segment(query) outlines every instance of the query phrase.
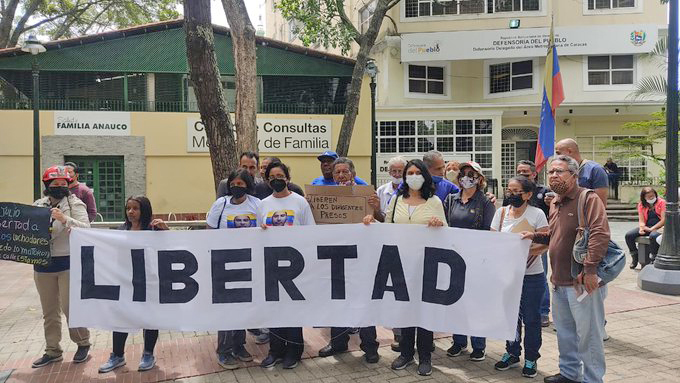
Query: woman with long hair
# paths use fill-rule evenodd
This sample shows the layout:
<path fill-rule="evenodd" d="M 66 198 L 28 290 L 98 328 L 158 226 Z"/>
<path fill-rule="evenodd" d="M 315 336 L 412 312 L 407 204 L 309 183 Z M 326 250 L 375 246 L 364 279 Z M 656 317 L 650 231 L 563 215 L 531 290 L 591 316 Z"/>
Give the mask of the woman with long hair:
<path fill-rule="evenodd" d="M 637 206 L 638 214 L 638 227 L 629 231 L 625 235 L 625 240 L 629 250 L 632 259 L 630 268 L 635 269 L 638 264 L 638 253 L 636 239 L 640 236 L 649 236 L 651 240 L 650 243 L 650 253 L 654 255 L 658 252 L 659 245 L 656 239 L 661 234 L 659 230 L 665 225 L 665 221 L 666 201 L 658 196 L 657 192 L 653 187 L 643 187 L 640 193 L 639 201 Z"/>

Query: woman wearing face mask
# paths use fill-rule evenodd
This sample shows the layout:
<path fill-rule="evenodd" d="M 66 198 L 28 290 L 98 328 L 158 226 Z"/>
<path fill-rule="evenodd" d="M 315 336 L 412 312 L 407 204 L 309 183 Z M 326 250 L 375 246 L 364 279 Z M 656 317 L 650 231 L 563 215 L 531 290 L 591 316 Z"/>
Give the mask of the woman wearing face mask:
<path fill-rule="evenodd" d="M 665 224 L 665 219 L 666 201 L 662 198 L 658 197 L 656 190 L 651 187 L 644 187 L 640 193 L 640 201 L 637 206 L 638 214 L 638 228 L 632 229 L 624 235 L 632 260 L 630 268 L 635 269 L 638 264 L 638 252 L 635 240 L 640 236 L 649 236 L 651 240 L 650 243 L 650 250 L 651 254 L 656 255 L 659 245 L 656 239 L 661 233 L 659 231 Z"/>
<path fill-rule="evenodd" d="M 385 215 L 385 223 L 416 224 L 438 227 L 443 226 L 445 220 L 444 211 L 441 201 L 435 194 L 435 186 L 424 162 L 417 159 L 407 162 L 403 175 L 405 181 L 399 189 L 396 196 L 390 201 Z M 401 329 L 400 356 L 392 362 L 391 368 L 395 370 L 401 370 L 414 362 L 414 347 L 417 333 L 417 347 L 419 363 L 418 370 L 419 375 L 428 376 L 432 373 L 431 357 L 433 337 L 433 333 L 427 329 L 411 327 Z M 365 225 L 375 221 L 373 215 L 367 215 L 363 221 Z"/>
<path fill-rule="evenodd" d="M 290 174 L 289 168 L 283 163 L 276 161 L 272 161 L 265 170 L 265 180 L 272 188 L 273 194 L 261 201 L 257 216 L 258 222 L 263 229 L 276 226 L 316 225 L 310 206 L 305 198 L 289 190 Z M 270 347 L 268 355 L 261 363 L 262 368 L 274 367 L 277 363 L 283 362 L 283 369 L 292 369 L 296 367 L 301 359 L 304 347 L 303 331 L 301 327 L 291 327 L 287 328 L 270 328 Z M 274 228 L 268 230 L 286 230 L 284 229 Z"/>
<path fill-rule="evenodd" d="M 147 197 L 143 196 L 134 196 L 128 198 L 126 202 L 125 219 L 124 224 L 117 228 L 120 230 L 130 230 L 134 231 L 143 230 L 169 230 L 167 225 L 162 219 L 152 219 L 152 209 L 151 204 Z M 99 367 L 99 373 L 105 373 L 111 371 L 126 364 L 124 356 L 124 349 L 126 341 L 128 337 L 128 333 L 114 331 L 112 335 L 113 351 L 107 361 Z M 159 333 L 158 330 L 151 330 L 143 329 L 144 344 L 142 356 L 138 367 L 138 371 L 146 371 L 152 369 L 155 365 L 156 359 L 153 354 Z"/>
<path fill-rule="evenodd" d="M 526 265 L 526 269 L 523 283 L 516 337 L 514 341 L 506 343 L 506 352 L 495 366 L 495 370 L 504 371 L 519 364 L 521 351 L 522 322 L 525 330 L 524 339 L 525 362 L 522 375 L 526 377 L 535 377 L 537 373 L 537 360 L 540 356 L 539 351 L 542 343 L 541 332 L 541 316 L 540 309 L 542 297 L 545 293 L 546 281 L 540 256 L 547 246 L 534 244 L 531 248 Z M 541 209 L 528 205 L 535 188 L 535 183 L 523 176 L 518 176 L 509 180 L 504 199 L 509 202 L 509 206 L 498 209 L 495 214 L 491 226 L 491 231 L 509 232 L 519 233 L 523 231 L 542 232 L 548 232 L 548 223 L 544 213 Z"/>
<path fill-rule="evenodd" d="M 495 205 L 485 196 L 486 180 L 478 163 L 471 161 L 461 165 L 458 180 L 461 189 L 459 193 L 448 196 L 444 202 L 444 208 L 447 221 L 450 227 L 479 230 L 489 230 L 495 211 Z M 471 341 L 473 351 L 470 355 L 470 361 L 483 361 L 485 357 L 486 338 L 472 336 Z M 447 351 L 447 355 L 453 357 L 460 356 L 467 347 L 468 339 L 466 335 L 453 334 L 453 344 Z"/>
<path fill-rule="evenodd" d="M 68 184 L 73 181 L 63 166 L 52 166 L 45 171 L 42 178 L 45 188 L 45 197 L 34 202 L 33 206 L 48 207 L 51 211 L 51 238 L 50 242 L 51 262 L 48 266 L 34 266 L 34 278 L 36 287 L 39 294 L 44 320 L 44 332 L 46 344 L 45 354 L 39 359 L 32 363 L 32 368 L 38 368 L 63 359 L 63 351 L 60 345 L 62 331 L 61 320 L 61 312 L 65 314 L 68 322 L 69 308 L 69 279 L 70 257 L 69 237 L 70 229 L 75 227 L 86 228 L 90 226 L 86 206 L 83 202 L 69 192 Z M 88 359 L 90 346 L 88 328 L 69 328 L 69 334 L 72 341 L 79 345 L 73 359 L 74 364 L 84 362 Z"/>
<path fill-rule="evenodd" d="M 243 227 L 256 227 L 257 214 L 261 201 L 257 198 L 251 195 L 254 191 L 254 181 L 247 169 L 238 169 L 230 173 L 227 179 L 227 191 L 226 196 L 218 198 L 213 204 L 206 218 L 208 229 L 231 229 Z M 249 362 L 254 359 L 245 347 L 246 339 L 246 330 L 230 330 L 228 331 L 218 331 L 218 345 L 217 350 L 218 364 L 225 369 L 235 369 L 239 367 L 238 361 Z"/>

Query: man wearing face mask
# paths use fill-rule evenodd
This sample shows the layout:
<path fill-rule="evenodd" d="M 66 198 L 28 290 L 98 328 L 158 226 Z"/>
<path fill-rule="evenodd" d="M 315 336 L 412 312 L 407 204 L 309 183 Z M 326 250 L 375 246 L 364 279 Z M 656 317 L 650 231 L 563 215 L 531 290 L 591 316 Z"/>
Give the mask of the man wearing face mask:
<path fill-rule="evenodd" d="M 445 172 L 445 162 L 443 156 L 440 152 L 432 150 L 426 153 L 423 157 L 423 161 L 426 165 L 431 175 L 436 188 L 435 195 L 442 201 L 444 201 L 448 195 L 458 193 L 460 189 L 450 181 L 444 178 Z"/>
<path fill-rule="evenodd" d="M 557 155 L 550 164 L 548 172 L 550 187 L 557 195 L 551 206 L 548 233 L 522 233 L 524 239 L 532 239 L 535 243 L 549 244 L 549 251 L 552 273 L 554 322 L 557 333 L 559 353 L 559 374 L 544 378 L 545 383 L 574 383 L 578 382 L 601 383 L 606 370 L 603 339 L 604 329 L 604 302 L 607 286 L 600 286 L 597 274 L 598 266 L 607 251 L 610 235 L 605 206 L 596 193 L 587 193 L 584 197 L 583 225 L 589 228 L 588 249 L 582 272 L 575 279 L 572 275 L 573 247 L 577 237 L 579 196 L 586 189 L 578 185 L 579 163 L 569 156 Z M 588 293 L 582 300 L 580 297 L 584 290 Z"/>
<path fill-rule="evenodd" d="M 403 157 L 399 156 L 390 159 L 387 164 L 391 180 L 379 187 L 374 195 L 369 198 L 368 203 L 374 210 L 375 219 L 381 222 L 384 220 L 384 214 L 391 199 L 397 192 L 399 187 L 403 180 L 402 176 L 404 168 L 407 162 Z"/>

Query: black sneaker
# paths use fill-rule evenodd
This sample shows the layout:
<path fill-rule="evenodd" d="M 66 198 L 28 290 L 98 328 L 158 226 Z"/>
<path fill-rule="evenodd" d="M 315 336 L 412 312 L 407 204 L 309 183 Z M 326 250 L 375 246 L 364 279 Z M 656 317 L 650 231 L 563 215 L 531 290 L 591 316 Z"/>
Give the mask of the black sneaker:
<path fill-rule="evenodd" d="M 263 368 L 267 368 L 272 367 L 279 363 L 283 362 L 283 358 L 280 358 L 275 356 L 271 354 L 270 354 L 261 362 L 260 366 Z"/>
<path fill-rule="evenodd" d="M 485 360 L 485 350 L 473 350 L 473 351 L 470 355 L 470 360 L 476 362 Z"/>
<path fill-rule="evenodd" d="M 286 369 L 293 369 L 297 367 L 299 362 L 299 360 L 295 358 L 290 357 L 286 357 L 283 361 L 283 368 Z"/>
<path fill-rule="evenodd" d="M 391 367 L 394 370 L 401 370 L 405 368 L 409 365 L 415 362 L 413 357 L 407 358 L 401 355 L 399 357 L 392 362 Z"/>
<path fill-rule="evenodd" d="M 518 365 L 520 361 L 519 357 L 510 354 L 506 352 L 502 357 L 500 361 L 495 364 L 494 368 L 499 371 L 504 371 L 509 369 Z"/>
<path fill-rule="evenodd" d="M 365 353 L 365 361 L 370 364 L 378 363 L 380 357 L 376 350 L 375 352 Z"/>
<path fill-rule="evenodd" d="M 223 368 L 229 370 L 231 370 L 239 368 L 240 366 L 238 362 L 234 356 L 232 354 L 226 353 L 227 354 L 222 354 L 218 355 L 218 364 Z"/>
<path fill-rule="evenodd" d="M 244 346 L 238 348 L 233 354 L 234 357 L 241 361 L 245 362 L 249 362 L 253 361 L 253 356 L 246 350 Z"/>
<path fill-rule="evenodd" d="M 63 360 L 63 356 L 62 355 L 56 356 L 50 356 L 46 354 L 45 353 L 42 357 L 32 363 L 32 368 L 38 368 L 43 367 L 50 364 L 54 362 L 62 361 Z"/>
<path fill-rule="evenodd" d="M 432 367 L 431 360 L 427 359 L 429 360 L 425 360 L 419 361 L 418 370 L 418 374 L 422 376 L 427 376 L 431 375 L 432 371 Z"/>
<path fill-rule="evenodd" d="M 74 354 L 73 361 L 75 363 L 81 363 L 87 361 L 89 357 L 89 354 L 90 346 L 79 346 L 77 349 L 76 353 Z"/>
<path fill-rule="evenodd" d="M 534 361 L 525 360 L 524 368 L 523 368 L 522 372 L 522 376 L 530 378 L 534 378 L 537 374 L 537 363 Z"/>
<path fill-rule="evenodd" d="M 447 351 L 447 356 L 454 357 L 461 355 L 466 349 L 467 348 L 456 344 L 453 344 Z"/>

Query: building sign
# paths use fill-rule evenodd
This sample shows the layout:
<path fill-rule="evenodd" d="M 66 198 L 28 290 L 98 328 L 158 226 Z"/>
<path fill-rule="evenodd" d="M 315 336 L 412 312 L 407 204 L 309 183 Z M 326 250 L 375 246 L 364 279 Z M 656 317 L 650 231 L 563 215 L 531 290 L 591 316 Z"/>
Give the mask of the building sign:
<path fill-rule="evenodd" d="M 85 111 L 54 111 L 54 135 L 79 135 L 102 136 L 129 136 L 131 128 L 129 112 L 105 112 L 99 111 L 95 112 Z"/>
<path fill-rule="evenodd" d="M 401 42 L 401 58 L 403 62 L 437 61 L 505 58 L 540 57 L 546 55 L 550 32 L 550 28 L 528 28 L 524 29 L 513 29 L 403 34 Z M 612 25 L 555 27 L 555 41 L 559 55 L 632 54 L 648 53 L 652 50 L 658 38 L 658 26 L 651 24 L 642 25 Z"/>
<path fill-rule="evenodd" d="M 308 153 L 315 154 L 331 149 L 331 134 L 332 124 L 331 120 L 293 119 L 276 119 L 257 117 L 258 133 L 258 146 L 260 152 L 275 153 Z M 196 118 L 188 118 L 187 123 L 187 152 L 209 152 L 203 122 Z"/>

